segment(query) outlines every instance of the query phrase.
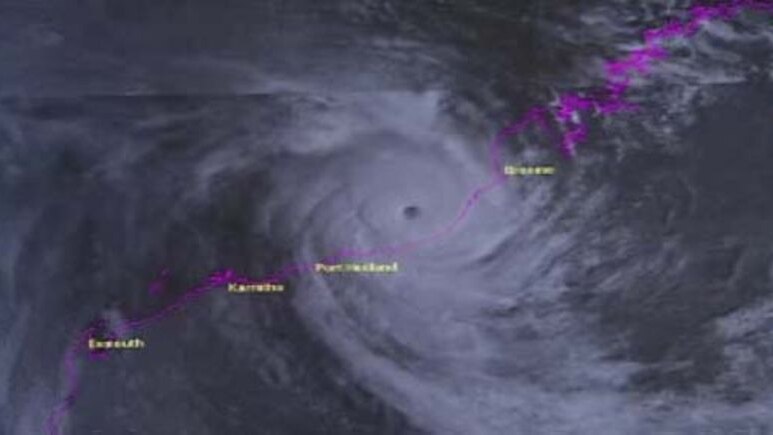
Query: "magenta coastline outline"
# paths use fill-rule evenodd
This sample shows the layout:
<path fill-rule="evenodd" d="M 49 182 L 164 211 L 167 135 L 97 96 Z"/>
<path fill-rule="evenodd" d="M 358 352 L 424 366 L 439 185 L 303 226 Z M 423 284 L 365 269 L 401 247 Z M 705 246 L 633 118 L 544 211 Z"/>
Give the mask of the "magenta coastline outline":
<path fill-rule="evenodd" d="M 367 249 L 342 249 L 313 263 L 301 263 L 291 264 L 257 280 L 250 279 L 228 269 L 212 272 L 202 282 L 186 291 L 179 299 L 150 316 L 128 321 L 126 330 L 139 330 L 169 316 L 191 302 L 215 289 L 234 283 L 275 283 L 303 273 L 313 272 L 315 263 L 331 263 L 346 259 L 358 259 L 399 256 L 441 239 L 453 233 L 486 193 L 505 184 L 508 178 L 502 171 L 504 161 L 502 151 L 506 140 L 535 125 L 545 131 L 549 131 L 548 122 L 554 122 L 561 133 L 559 144 L 560 150 L 567 158 L 575 155 L 577 145 L 587 139 L 588 125 L 580 119 L 580 114 L 607 115 L 636 109 L 635 105 L 624 100 L 624 95 L 631 86 L 631 79 L 636 75 L 648 75 L 652 62 L 668 58 L 668 52 L 662 44 L 670 39 L 692 37 L 707 21 L 732 19 L 745 9 L 773 13 L 773 0 L 735 0 L 709 6 L 698 5 L 689 7 L 687 19 L 675 19 L 658 28 L 643 31 L 643 47 L 631 51 L 624 57 L 605 63 L 605 84 L 595 92 L 581 93 L 566 93 L 558 97 L 558 101 L 548 106 L 538 106 L 531 109 L 516 122 L 502 129 L 489 144 L 489 179 L 470 193 L 454 219 L 426 236 L 406 242 Z M 80 353 L 96 359 L 106 359 L 108 354 L 91 354 L 87 346 L 88 340 L 108 325 L 101 319 L 77 334 L 65 353 L 63 363 L 65 396 L 51 411 L 45 422 L 45 431 L 51 435 L 61 434 L 64 420 L 76 401 L 79 390 L 79 373 L 77 364 Z M 159 278 L 151 283 L 150 293 L 160 292 L 169 273 L 165 268 Z"/>

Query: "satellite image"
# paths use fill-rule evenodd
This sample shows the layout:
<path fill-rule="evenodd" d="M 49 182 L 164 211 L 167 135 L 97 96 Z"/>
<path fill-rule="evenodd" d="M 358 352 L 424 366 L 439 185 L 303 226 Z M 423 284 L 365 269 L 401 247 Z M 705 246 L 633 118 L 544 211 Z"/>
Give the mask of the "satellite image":
<path fill-rule="evenodd" d="M 0 435 L 773 435 L 773 0 L 0 0 Z"/>

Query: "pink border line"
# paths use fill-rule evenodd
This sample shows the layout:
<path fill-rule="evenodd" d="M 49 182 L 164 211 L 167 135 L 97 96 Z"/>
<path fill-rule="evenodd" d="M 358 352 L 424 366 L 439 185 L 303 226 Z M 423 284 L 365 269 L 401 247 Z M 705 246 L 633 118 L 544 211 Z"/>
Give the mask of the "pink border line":
<path fill-rule="evenodd" d="M 566 93 L 560 96 L 557 103 L 546 107 L 536 105 L 516 122 L 502 129 L 489 145 L 489 179 L 470 193 L 456 216 L 452 221 L 426 236 L 410 241 L 367 249 L 342 249 L 316 262 L 330 263 L 346 259 L 360 259 L 403 255 L 452 234 L 487 193 L 505 184 L 507 177 L 502 171 L 504 159 L 502 155 L 505 141 L 534 125 L 547 132 L 549 120 L 555 122 L 561 132 L 560 151 L 567 157 L 575 156 L 577 145 L 587 140 L 588 126 L 579 116 L 585 113 L 607 115 L 636 109 L 635 105 L 624 100 L 624 94 L 630 89 L 632 77 L 647 75 L 653 63 L 669 58 L 663 43 L 671 39 L 691 37 L 708 21 L 732 19 L 745 9 L 773 13 L 773 0 L 734 0 L 711 6 L 694 5 L 687 10 L 689 17 L 685 20 L 675 19 L 658 28 L 644 30 L 643 35 L 644 47 L 629 52 L 625 57 L 605 63 L 605 86 L 592 93 Z M 212 291 L 231 283 L 246 283 L 250 282 L 275 283 L 303 273 L 314 272 L 314 263 L 296 263 L 284 267 L 255 281 L 228 269 L 211 272 L 203 282 L 188 290 L 176 301 L 147 317 L 129 321 L 126 327 L 130 330 L 139 330 L 165 318 Z M 79 391 L 80 375 L 77 368 L 79 353 L 89 355 L 94 359 L 106 359 L 107 355 L 89 353 L 87 341 L 107 325 L 101 320 L 80 332 L 68 348 L 63 359 L 65 396 L 51 411 L 45 423 L 47 434 L 60 435 L 65 418 L 75 404 Z M 151 292 L 156 293 L 160 290 L 168 272 L 163 270 L 161 280 L 151 283 Z"/>

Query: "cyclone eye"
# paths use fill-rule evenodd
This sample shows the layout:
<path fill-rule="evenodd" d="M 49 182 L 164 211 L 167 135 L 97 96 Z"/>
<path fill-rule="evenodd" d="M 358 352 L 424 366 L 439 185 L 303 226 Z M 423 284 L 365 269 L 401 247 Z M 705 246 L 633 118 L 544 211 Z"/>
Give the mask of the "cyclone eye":
<path fill-rule="evenodd" d="M 421 211 L 419 207 L 414 205 L 409 205 L 411 206 L 406 206 L 403 210 L 403 216 L 407 219 L 411 220 L 416 218 L 420 216 Z"/>

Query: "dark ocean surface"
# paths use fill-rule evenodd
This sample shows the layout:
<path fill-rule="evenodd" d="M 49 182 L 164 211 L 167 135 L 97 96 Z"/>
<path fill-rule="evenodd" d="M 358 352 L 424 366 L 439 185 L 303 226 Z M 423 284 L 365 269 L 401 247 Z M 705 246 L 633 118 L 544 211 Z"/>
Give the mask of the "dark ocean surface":
<path fill-rule="evenodd" d="M 507 141 L 507 164 L 553 164 L 555 176 L 515 179 L 485 197 L 453 234 L 398 258 L 369 259 L 401 264 L 396 275 L 299 275 L 283 281 L 287 291 L 276 294 L 208 294 L 131 335 L 147 341 L 147 349 L 112 354 L 106 361 L 78 357 L 78 394 L 64 421 L 64 434 L 223 435 L 389 434 L 530 435 L 773 435 L 773 14 L 746 12 L 733 20 L 709 23 L 699 34 L 670 43 L 672 56 L 635 81 L 628 94 L 637 111 L 589 118 L 590 134 L 573 159 L 561 155 L 551 135 L 531 131 Z M 571 1 L 391 0 L 333 1 L 3 0 L 0 11 L 0 434 L 45 434 L 45 421 L 68 392 L 63 366 L 68 346 L 87 325 L 102 319 L 119 336 L 123 325 L 159 312 L 219 268 L 258 278 L 294 262 L 313 262 L 343 247 L 362 249 L 419 239 L 453 220 L 468 194 L 487 179 L 487 146 L 498 132 L 536 104 L 551 104 L 560 93 L 587 90 L 604 83 L 603 63 L 641 45 L 641 32 L 683 14 L 687 1 Z M 170 272 L 165 290 L 153 293 L 147 288 L 164 268 Z"/>

